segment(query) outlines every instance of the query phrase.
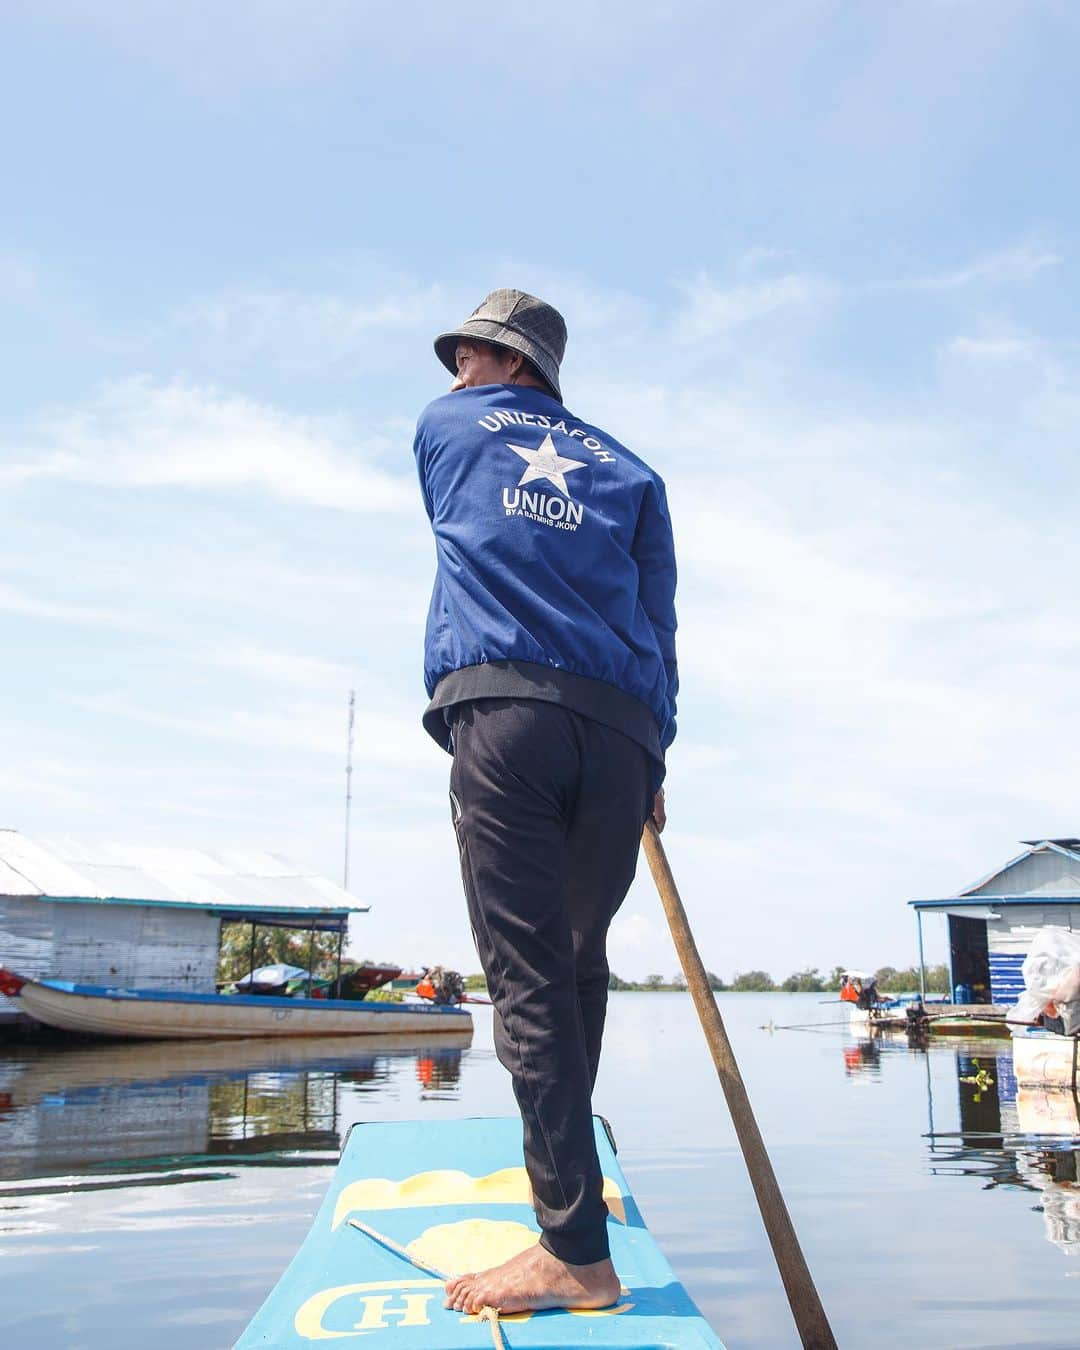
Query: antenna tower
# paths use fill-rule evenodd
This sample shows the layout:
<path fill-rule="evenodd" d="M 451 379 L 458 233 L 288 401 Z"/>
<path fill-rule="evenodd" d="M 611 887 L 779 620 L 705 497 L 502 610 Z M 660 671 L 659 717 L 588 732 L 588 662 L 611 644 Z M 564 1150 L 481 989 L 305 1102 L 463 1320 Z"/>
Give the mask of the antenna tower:
<path fill-rule="evenodd" d="M 344 888 L 348 889 L 352 789 L 351 784 L 353 769 L 354 724 L 355 718 L 355 690 L 350 690 L 348 704 L 348 725 L 346 777 L 345 812 L 344 876 L 343 881 Z"/>

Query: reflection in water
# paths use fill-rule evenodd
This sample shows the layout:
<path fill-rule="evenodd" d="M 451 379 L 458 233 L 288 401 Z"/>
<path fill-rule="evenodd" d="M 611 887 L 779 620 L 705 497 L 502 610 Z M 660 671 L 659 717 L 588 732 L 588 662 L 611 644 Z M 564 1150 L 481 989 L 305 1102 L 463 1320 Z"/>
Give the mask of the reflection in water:
<path fill-rule="evenodd" d="M 1068 1254 L 1073 1255 L 1080 1253 L 1080 1168 L 1077 1151 L 1071 1150 L 1045 1150 L 1030 1158 L 1022 1158 L 1022 1165 L 1036 1188 L 1042 1191 L 1042 1208 L 1046 1237 Z"/>
<path fill-rule="evenodd" d="M 454 1096 L 461 1076 L 461 1053 L 451 1054 L 425 1053 L 417 1057 L 416 1066 L 417 1079 L 425 1090 L 421 1095 L 423 1100 L 444 1100 Z"/>
<path fill-rule="evenodd" d="M 849 1078 L 880 1079 L 884 1060 L 895 1054 L 917 1054 L 925 1060 L 930 1168 L 932 1175 L 976 1177 L 986 1190 L 1005 1188 L 1039 1194 L 1047 1239 L 1069 1254 L 1080 1253 L 1080 1101 L 1074 1093 L 1017 1089 L 1010 1050 L 980 1040 L 930 1051 L 930 1047 L 873 1037 L 843 1046 L 844 1072 Z M 954 1055 L 959 1129 L 936 1132 L 930 1053 Z"/>
<path fill-rule="evenodd" d="M 843 1050 L 844 1069 L 847 1077 L 857 1079 L 880 1079 L 884 1061 L 890 1058 L 902 1057 L 910 1059 L 914 1055 L 921 1055 L 923 1047 L 917 1045 L 913 1046 L 905 1036 L 874 1034 L 844 1045 Z"/>
<path fill-rule="evenodd" d="M 850 1077 L 868 1076 L 875 1078 L 880 1077 L 881 1067 L 881 1043 L 875 1038 L 861 1040 L 853 1044 L 846 1045 L 843 1050 L 845 1074 Z"/>
<path fill-rule="evenodd" d="M 956 1064 L 959 1112 L 962 1134 L 977 1137 L 1000 1136 L 1002 1132 L 1002 1103 L 1010 1104 L 1015 1100 L 1016 1088 L 1012 1073 L 1011 1054 L 975 1054 L 956 1049 Z"/>
<path fill-rule="evenodd" d="M 985 1043 L 955 1049 L 960 1131 L 946 1135 L 933 1133 L 933 1099 L 928 1076 L 929 1142 L 932 1174 L 977 1177 L 986 1189 L 1005 1187 L 1039 1194 L 1046 1238 L 1070 1255 L 1080 1253 L 1080 1108 L 1074 1093 L 1019 1090 L 1014 1077 L 1011 1053 L 985 1049 Z"/>
<path fill-rule="evenodd" d="M 462 1054 L 472 1036 L 465 1031 L 418 1043 L 414 1037 L 396 1036 L 285 1041 L 279 1039 L 67 1046 L 23 1044 L 11 1048 L 0 1064 L 0 1179 L 8 1182 L 102 1171 L 167 1171 L 241 1157 L 248 1162 L 282 1165 L 337 1161 L 341 1094 L 380 1091 L 401 1061 L 414 1061 L 422 1085 L 452 1096 L 460 1079 Z"/>

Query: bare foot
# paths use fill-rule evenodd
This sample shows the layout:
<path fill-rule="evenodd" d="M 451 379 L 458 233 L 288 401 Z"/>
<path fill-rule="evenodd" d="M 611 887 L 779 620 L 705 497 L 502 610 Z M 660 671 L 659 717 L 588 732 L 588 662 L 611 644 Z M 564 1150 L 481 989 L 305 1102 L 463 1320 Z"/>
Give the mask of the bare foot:
<path fill-rule="evenodd" d="M 446 1296 L 445 1306 L 450 1307 L 454 1307 L 454 1300 L 458 1292 L 467 1282 L 476 1279 L 475 1273 L 469 1273 L 455 1276 L 446 1282 L 445 1288 Z"/>
<path fill-rule="evenodd" d="M 538 1243 L 500 1265 L 482 1272 L 457 1277 L 446 1284 L 446 1306 L 475 1316 L 487 1305 L 504 1314 L 551 1308 L 595 1309 L 610 1306 L 619 1298 L 620 1283 L 610 1259 L 586 1265 L 572 1265 L 561 1261 Z"/>

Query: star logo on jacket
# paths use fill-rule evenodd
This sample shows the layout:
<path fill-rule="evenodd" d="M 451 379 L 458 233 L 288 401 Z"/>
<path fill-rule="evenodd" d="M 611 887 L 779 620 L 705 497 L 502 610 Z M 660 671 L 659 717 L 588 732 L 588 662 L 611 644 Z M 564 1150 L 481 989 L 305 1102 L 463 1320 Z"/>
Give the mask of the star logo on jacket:
<path fill-rule="evenodd" d="M 559 455 L 555 448 L 549 431 L 538 449 L 534 449 L 510 443 L 505 444 L 527 464 L 518 484 L 519 488 L 538 480 L 548 480 L 566 497 L 570 497 L 565 475 L 587 466 L 585 462 L 575 460 Z"/>

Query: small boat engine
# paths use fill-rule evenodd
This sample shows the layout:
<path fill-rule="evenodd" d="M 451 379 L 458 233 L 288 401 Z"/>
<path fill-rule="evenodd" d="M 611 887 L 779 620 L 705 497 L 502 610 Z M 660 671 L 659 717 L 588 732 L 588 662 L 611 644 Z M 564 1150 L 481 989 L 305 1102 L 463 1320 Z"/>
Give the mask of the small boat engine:
<path fill-rule="evenodd" d="M 437 966 L 426 971 L 424 980 L 432 986 L 434 1002 L 446 1005 L 455 1005 L 462 1002 L 465 990 L 464 980 L 460 973 Z"/>

